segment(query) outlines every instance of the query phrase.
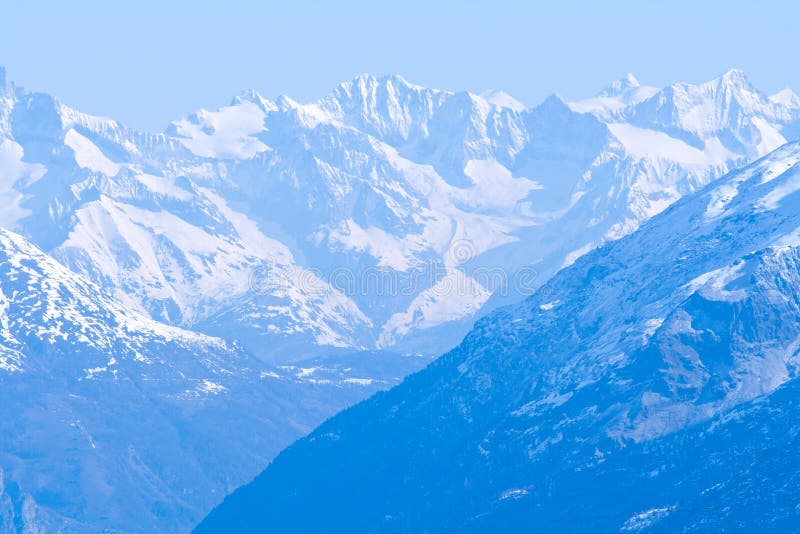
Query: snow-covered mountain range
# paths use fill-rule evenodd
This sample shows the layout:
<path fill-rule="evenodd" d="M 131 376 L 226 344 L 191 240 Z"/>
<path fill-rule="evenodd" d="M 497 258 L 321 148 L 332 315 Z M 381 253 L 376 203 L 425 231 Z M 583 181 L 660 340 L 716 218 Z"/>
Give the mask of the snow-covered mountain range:
<path fill-rule="evenodd" d="M 800 134 L 800 99 L 788 90 L 766 97 L 736 70 L 701 85 L 679 84 L 662 89 L 643 87 L 630 75 L 586 101 L 567 103 L 556 95 L 529 109 L 499 90 L 479 94 L 428 89 L 394 76 L 360 76 L 313 103 L 301 104 L 283 96 L 272 101 L 248 90 L 217 111 L 202 110 L 174 122 L 161 134 L 134 131 L 114 121 L 76 111 L 52 97 L 15 86 L 0 68 L 0 383 L 4 408 L 0 446 L 0 523 L 17 529 L 134 530 L 186 530 L 225 495 L 260 471 L 283 447 L 341 409 L 395 383 L 459 341 L 477 319 L 501 304 L 520 301 L 556 273 L 599 245 L 634 232 L 641 223 L 730 170 L 754 160 Z"/>
<path fill-rule="evenodd" d="M 800 132 L 800 101 L 791 91 L 768 97 L 757 90 L 736 70 L 701 85 L 677 84 L 660 90 L 641 86 L 629 75 L 587 101 L 567 103 L 555 95 L 530 110 L 499 90 L 480 94 L 437 90 L 414 85 L 397 76 L 359 76 L 314 103 L 301 104 L 283 96 L 272 102 L 249 90 L 218 111 L 200 111 L 171 124 L 162 135 L 132 131 L 114 121 L 79 113 L 49 96 L 18 89 L 2 75 L 0 111 L 1 226 L 18 231 L 66 265 L 106 289 L 127 306 L 169 324 L 234 339 L 257 355 L 275 360 L 296 358 L 309 347 L 378 349 L 434 355 L 456 343 L 475 319 L 498 304 L 521 299 L 559 269 L 600 243 L 623 236 L 685 194 L 774 149 Z"/>
<path fill-rule="evenodd" d="M 794 531 L 800 518 L 800 465 L 796 460 L 800 430 L 797 408 L 800 379 L 800 143 L 794 142 L 680 200 L 632 234 L 593 251 L 558 273 L 530 298 L 483 317 L 460 345 L 389 392 L 381 393 L 329 421 L 287 450 L 252 484 L 234 492 L 199 528 L 200 533 L 224 527 L 241 532 L 274 531 L 440 532 L 629 531 Z"/>

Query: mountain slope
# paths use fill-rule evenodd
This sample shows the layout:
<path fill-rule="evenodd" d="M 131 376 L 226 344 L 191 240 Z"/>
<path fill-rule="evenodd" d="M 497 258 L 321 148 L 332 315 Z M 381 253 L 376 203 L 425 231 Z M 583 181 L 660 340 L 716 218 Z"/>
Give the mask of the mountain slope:
<path fill-rule="evenodd" d="M 111 528 L 126 532 L 183 531 L 196 522 L 230 490 L 253 477 L 277 452 L 336 411 L 399 378 L 385 375 L 388 371 L 372 369 L 373 381 L 352 371 L 373 364 L 355 356 L 348 369 L 327 368 L 312 362 L 296 367 L 273 368 L 220 339 L 161 324 L 124 308 L 93 284 L 76 275 L 19 236 L 0 229 L 0 406 L 0 526 L 16 531 L 99 531 Z"/>
<path fill-rule="evenodd" d="M 536 524 L 581 530 L 594 523 L 606 530 L 653 528 L 703 530 L 710 528 L 778 528 L 797 523 L 798 469 L 784 461 L 794 455 L 799 428 L 793 411 L 798 380 L 800 327 L 800 144 L 795 142 L 679 201 L 631 235 L 588 254 L 558 274 L 528 300 L 483 318 L 459 346 L 398 386 L 344 412 L 286 450 L 253 483 L 236 491 L 202 523 L 198 531 L 279 529 L 283 530 L 421 531 L 484 530 L 491 527 L 522 531 Z"/>

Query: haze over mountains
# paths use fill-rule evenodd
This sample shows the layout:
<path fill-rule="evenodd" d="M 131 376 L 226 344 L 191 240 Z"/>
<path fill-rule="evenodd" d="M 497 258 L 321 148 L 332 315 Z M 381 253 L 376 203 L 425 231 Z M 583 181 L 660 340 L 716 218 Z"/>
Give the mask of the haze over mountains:
<path fill-rule="evenodd" d="M 640 86 L 630 74 L 587 101 L 568 103 L 555 96 L 529 109 L 500 90 L 477 94 L 423 88 L 396 76 L 358 76 L 312 104 L 300 104 L 284 96 L 272 101 L 248 90 L 217 111 L 202 110 L 174 122 L 161 134 L 144 133 L 70 108 L 53 97 L 18 88 L 0 71 L 0 280 L 0 377 L 9 414 L 0 451 L 0 519 L 18 529 L 64 525 L 79 530 L 185 530 L 198 521 L 227 493 L 254 477 L 278 451 L 342 408 L 394 384 L 459 342 L 476 320 L 502 304 L 520 302 L 557 272 L 603 243 L 626 235 L 685 195 L 779 147 L 800 134 L 800 99 L 789 90 L 765 96 L 735 69 L 703 85 L 678 84 L 661 89 Z"/>

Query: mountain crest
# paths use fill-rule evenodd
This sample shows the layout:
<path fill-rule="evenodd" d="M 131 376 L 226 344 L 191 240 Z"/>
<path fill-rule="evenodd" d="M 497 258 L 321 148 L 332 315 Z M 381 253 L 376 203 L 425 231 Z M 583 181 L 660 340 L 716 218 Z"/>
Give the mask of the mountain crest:
<path fill-rule="evenodd" d="M 800 108 L 800 97 L 796 92 L 789 88 L 786 88 L 769 97 L 771 102 L 791 108 Z"/>
<path fill-rule="evenodd" d="M 630 73 L 612 83 L 598 94 L 599 97 L 617 97 L 625 94 L 640 87 L 641 85 L 636 77 L 633 74 Z"/>
<path fill-rule="evenodd" d="M 527 109 L 526 106 L 504 91 L 498 90 L 488 90 L 483 92 L 478 95 L 491 104 L 500 108 L 506 108 L 519 113 L 523 112 Z"/>
<path fill-rule="evenodd" d="M 728 84 L 739 86 L 750 86 L 751 84 L 747 75 L 743 70 L 735 68 L 731 68 L 717 79 Z"/>
<path fill-rule="evenodd" d="M 248 102 L 255 104 L 265 112 L 276 111 L 278 108 L 275 103 L 266 99 L 257 91 L 253 88 L 244 90 L 238 95 L 233 98 L 231 102 L 231 106 L 239 105 Z"/>
<path fill-rule="evenodd" d="M 349 93 L 357 92 L 363 95 L 374 92 L 379 87 L 385 88 L 391 91 L 393 89 L 397 90 L 428 89 L 421 86 L 409 83 L 402 75 L 396 74 L 391 74 L 379 76 L 365 73 L 356 76 L 350 81 L 340 84 L 337 89 L 343 89 Z"/>
<path fill-rule="evenodd" d="M 276 101 L 276 105 L 279 110 L 285 112 L 293 110 L 301 107 L 301 104 L 293 99 L 286 95 L 279 95 Z"/>
<path fill-rule="evenodd" d="M 571 111 L 570 107 L 563 97 L 556 93 L 552 93 L 541 103 L 534 109 L 550 109 L 564 111 L 564 110 Z"/>

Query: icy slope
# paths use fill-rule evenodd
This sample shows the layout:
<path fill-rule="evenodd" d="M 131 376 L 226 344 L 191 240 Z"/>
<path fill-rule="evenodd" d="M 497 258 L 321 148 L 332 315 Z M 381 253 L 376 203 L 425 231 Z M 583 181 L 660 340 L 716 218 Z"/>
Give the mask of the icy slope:
<path fill-rule="evenodd" d="M 199 531 L 225 529 L 313 531 L 317 528 L 376 531 L 524 530 L 537 523 L 575 530 L 597 523 L 610 530 L 643 528 L 663 521 L 665 530 L 723 528 L 777 529 L 797 522 L 798 468 L 792 461 L 799 429 L 793 414 L 799 369 L 800 305 L 800 144 L 791 144 L 685 198 L 629 236 L 588 254 L 555 276 L 530 299 L 482 318 L 461 345 L 400 385 L 337 416 L 282 453 L 255 482 L 234 492 L 205 522 Z"/>

